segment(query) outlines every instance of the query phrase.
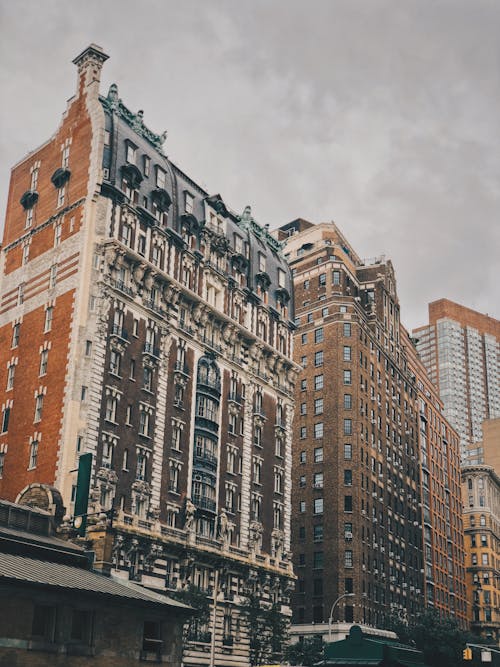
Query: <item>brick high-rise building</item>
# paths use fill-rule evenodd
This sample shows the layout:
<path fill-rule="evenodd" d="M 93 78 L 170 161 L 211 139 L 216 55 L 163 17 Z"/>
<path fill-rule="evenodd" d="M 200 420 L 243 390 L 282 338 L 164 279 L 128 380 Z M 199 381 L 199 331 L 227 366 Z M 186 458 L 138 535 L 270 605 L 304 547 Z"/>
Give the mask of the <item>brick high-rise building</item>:
<path fill-rule="evenodd" d="M 478 458 L 473 446 L 482 440 L 482 421 L 500 417 L 500 321 L 445 299 L 429 303 L 429 324 L 415 329 L 412 334 L 417 338 L 417 349 L 431 379 L 438 388 L 445 410 L 445 415 L 460 435 L 462 461 Z"/>
<path fill-rule="evenodd" d="M 279 229 L 276 237 L 286 241 L 286 253 L 294 278 L 296 325 L 294 359 L 302 368 L 296 387 L 292 476 L 292 539 L 297 586 L 293 598 L 294 634 L 328 633 L 328 620 L 385 628 L 392 615 L 410 619 L 432 604 L 444 614 L 453 615 L 464 625 L 466 612 L 463 579 L 463 541 L 461 515 L 458 439 L 440 413 L 440 403 L 420 363 L 401 321 L 393 264 L 383 258 L 362 261 L 333 222 L 315 225 L 299 218 Z M 454 548 L 447 539 L 457 540 Z M 337 634 L 347 629 L 341 625 Z"/>
<path fill-rule="evenodd" d="M 205 592 L 216 609 L 192 630 L 183 664 L 207 664 L 211 656 L 227 665 L 248 664 L 249 636 L 247 618 L 241 611 L 242 601 L 253 592 L 286 613 L 291 572 L 290 551 L 291 433 L 295 369 L 291 357 L 291 279 L 279 243 L 254 221 L 248 206 L 240 217 L 227 208 L 220 195 L 211 196 L 167 158 L 163 149 L 164 137 L 154 134 L 144 123 L 143 112 L 133 113 L 121 100 L 114 84 L 105 97 L 99 94 L 100 73 L 107 56 L 93 44 L 75 59 L 78 70 L 77 89 L 54 136 L 13 167 L 1 257 L 0 330 L 0 495 L 6 499 L 31 498 L 40 483 L 60 489 L 68 514 L 74 512 L 75 471 L 80 454 L 92 453 L 89 534 L 95 545 L 98 567 L 163 590 L 196 588 Z M 105 511 L 113 506 L 118 510 L 112 528 L 106 525 Z"/>

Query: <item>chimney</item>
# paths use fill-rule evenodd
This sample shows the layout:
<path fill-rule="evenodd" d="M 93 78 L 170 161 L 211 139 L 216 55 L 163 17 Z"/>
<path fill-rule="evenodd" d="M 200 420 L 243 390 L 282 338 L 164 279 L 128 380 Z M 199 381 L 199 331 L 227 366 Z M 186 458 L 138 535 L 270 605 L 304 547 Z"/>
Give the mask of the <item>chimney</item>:
<path fill-rule="evenodd" d="M 104 53 L 103 49 L 95 44 L 91 44 L 72 61 L 78 68 L 77 96 L 85 94 L 92 96 L 97 96 L 99 92 L 100 75 L 103 63 L 110 57 Z"/>

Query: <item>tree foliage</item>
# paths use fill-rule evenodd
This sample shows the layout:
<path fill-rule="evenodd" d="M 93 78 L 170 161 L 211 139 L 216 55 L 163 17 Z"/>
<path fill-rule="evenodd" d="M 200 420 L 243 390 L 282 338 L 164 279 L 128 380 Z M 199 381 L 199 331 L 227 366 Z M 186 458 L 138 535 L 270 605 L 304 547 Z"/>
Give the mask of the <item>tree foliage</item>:
<path fill-rule="evenodd" d="M 302 665 L 306 667 L 311 667 L 323 659 L 324 644 L 321 637 L 310 637 L 308 638 L 304 638 L 304 640 L 288 646 L 285 651 L 285 660 L 292 665 Z"/>
<path fill-rule="evenodd" d="M 196 610 L 194 614 L 190 615 L 184 627 L 184 641 L 188 641 L 192 639 L 206 628 L 210 619 L 210 602 L 205 591 L 201 591 L 196 585 L 191 584 L 186 588 L 172 593 L 172 597 L 190 606 Z"/>
<path fill-rule="evenodd" d="M 248 628 L 250 651 L 250 665 L 255 666 L 270 663 L 279 663 L 283 656 L 284 646 L 288 638 L 288 630 L 289 624 L 288 620 L 281 612 L 280 606 L 276 603 L 269 606 L 262 605 L 260 598 L 257 594 L 250 594 L 243 605 L 241 610 Z"/>
<path fill-rule="evenodd" d="M 428 610 L 418 616 L 414 622 L 407 625 L 398 618 L 391 618 L 385 628 L 395 632 L 402 643 L 413 645 L 424 653 L 425 663 L 433 667 L 454 667 L 461 663 L 462 652 L 470 638 L 469 634 L 461 629 L 455 619 L 447 617 L 443 618 L 434 610 Z"/>

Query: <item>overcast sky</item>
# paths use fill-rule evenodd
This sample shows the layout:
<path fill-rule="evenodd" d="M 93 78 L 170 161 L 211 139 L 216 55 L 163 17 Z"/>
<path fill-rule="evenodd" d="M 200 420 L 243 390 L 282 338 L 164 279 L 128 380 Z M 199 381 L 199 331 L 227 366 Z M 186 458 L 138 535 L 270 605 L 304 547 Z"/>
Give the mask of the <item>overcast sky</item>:
<path fill-rule="evenodd" d="M 110 57 L 103 70 L 102 91 L 116 81 L 122 101 L 133 110 L 143 109 L 145 122 L 156 133 L 167 129 L 166 154 L 212 193 L 220 192 L 230 207 L 238 211 L 251 204 L 256 220 L 273 228 L 300 216 L 315 222 L 334 220 L 362 258 L 386 254 L 395 264 L 403 321 L 409 328 L 426 323 L 428 302 L 443 296 L 500 318 L 500 0 L 283 0 L 279 1 L 93 0 L 0 0 L 0 81 L 3 103 L 0 108 L 0 210 L 4 216 L 10 166 L 53 133 L 77 80 L 71 60 L 92 41 L 102 46 Z"/>

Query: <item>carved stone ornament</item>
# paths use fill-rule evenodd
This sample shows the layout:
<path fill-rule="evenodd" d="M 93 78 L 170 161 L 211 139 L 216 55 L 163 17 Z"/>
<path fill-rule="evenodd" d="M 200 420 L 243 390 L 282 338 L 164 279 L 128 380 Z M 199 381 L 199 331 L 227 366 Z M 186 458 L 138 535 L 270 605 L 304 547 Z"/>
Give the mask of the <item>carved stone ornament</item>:
<path fill-rule="evenodd" d="M 130 164 L 125 164 L 120 167 L 120 169 L 122 176 L 133 190 L 138 189 L 143 180 L 143 176 L 141 172 L 136 165 Z"/>
<path fill-rule="evenodd" d="M 168 193 L 164 188 L 157 188 L 152 191 L 152 198 L 158 209 L 162 212 L 167 212 L 170 207 L 172 203 L 172 199 Z"/>
<path fill-rule="evenodd" d="M 37 203 L 40 194 L 36 191 L 29 190 L 24 193 L 20 199 L 20 202 L 24 209 L 27 210 L 33 207 Z"/>
<path fill-rule="evenodd" d="M 65 185 L 69 179 L 71 175 L 70 170 L 66 168 L 59 168 L 52 174 L 51 181 L 55 187 L 59 189 Z"/>

